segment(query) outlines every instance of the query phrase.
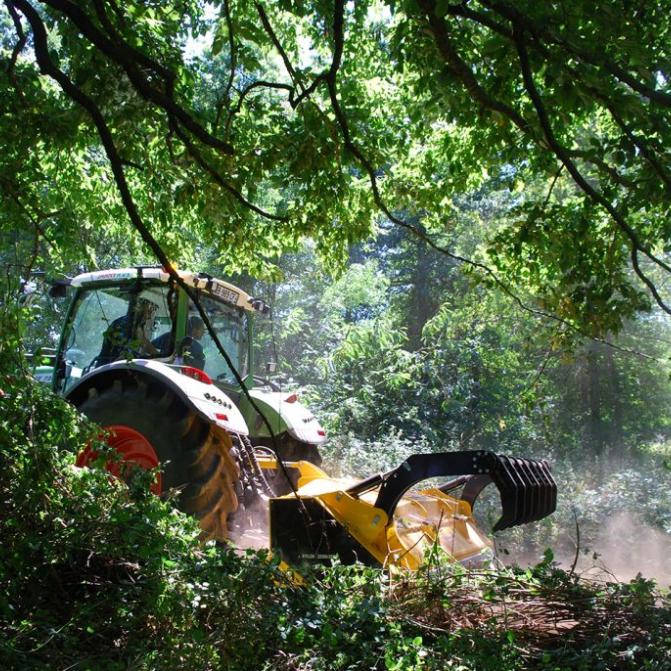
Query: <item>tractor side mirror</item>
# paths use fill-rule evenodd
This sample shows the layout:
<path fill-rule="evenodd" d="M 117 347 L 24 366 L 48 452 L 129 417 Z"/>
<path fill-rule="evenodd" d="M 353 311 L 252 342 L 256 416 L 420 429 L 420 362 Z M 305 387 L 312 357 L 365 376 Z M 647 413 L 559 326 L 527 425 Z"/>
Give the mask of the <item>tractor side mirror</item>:
<path fill-rule="evenodd" d="M 269 374 L 274 374 L 276 371 L 277 367 L 277 363 L 274 361 L 270 361 L 266 363 L 266 372 Z"/>

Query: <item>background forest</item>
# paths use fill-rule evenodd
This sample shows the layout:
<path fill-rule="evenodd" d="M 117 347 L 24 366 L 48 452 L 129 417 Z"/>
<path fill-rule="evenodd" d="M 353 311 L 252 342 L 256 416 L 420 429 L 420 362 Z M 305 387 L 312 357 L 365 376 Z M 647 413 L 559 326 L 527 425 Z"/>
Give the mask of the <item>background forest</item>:
<path fill-rule="evenodd" d="M 671 583 L 671 412 L 669 294 L 671 98 L 670 9 L 664 2 L 571 3 L 406 1 L 312 2 L 6 0 L 0 14 L 0 505 L 0 657 L 6 668 L 474 669 L 671 668 L 668 594 L 637 574 Z M 123 493 L 102 474 L 71 468 L 75 454 L 96 431 L 31 378 L 30 352 L 55 343 L 66 304 L 42 296 L 47 281 L 89 270 L 144 263 L 200 270 L 229 279 L 273 305 L 272 316 L 258 324 L 260 362 L 278 361 L 277 383 L 298 393 L 325 425 L 330 439 L 324 451 L 326 470 L 364 476 L 396 465 L 415 452 L 481 448 L 551 460 L 559 485 L 559 511 L 539 524 L 502 533 L 496 540 L 501 560 L 536 567 L 473 576 L 443 565 L 398 585 L 383 572 L 335 566 L 298 591 L 265 558 L 198 544 L 196 528 L 167 502 L 144 495 L 141 485 Z M 560 637 L 531 606 L 553 602 L 576 628 Z M 583 583 L 575 571 L 601 570 L 599 583 Z M 507 618 L 506 600 L 525 602 Z"/>

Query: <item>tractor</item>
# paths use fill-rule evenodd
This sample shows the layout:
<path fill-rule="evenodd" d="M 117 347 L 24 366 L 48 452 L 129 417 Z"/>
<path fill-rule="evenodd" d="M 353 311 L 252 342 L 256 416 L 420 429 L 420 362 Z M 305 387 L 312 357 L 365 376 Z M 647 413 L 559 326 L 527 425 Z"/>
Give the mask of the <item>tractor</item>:
<path fill-rule="evenodd" d="M 324 429 L 296 395 L 254 374 L 254 320 L 270 311 L 266 303 L 227 282 L 203 273 L 178 271 L 179 283 L 164 268 L 140 266 L 82 274 L 53 284 L 51 296 L 64 296 L 68 284 L 74 291 L 51 367 L 41 366 L 35 373 L 103 429 L 104 441 L 119 454 L 106 468 L 122 478 L 131 468 L 155 469 L 151 489 L 158 495 L 176 491 L 180 508 L 198 519 L 205 539 L 225 540 L 232 525 L 242 525 L 239 511 L 264 503 L 270 520 L 270 549 L 292 564 L 322 563 L 336 556 L 342 561 L 416 568 L 430 547 L 439 546 L 456 561 L 474 561 L 488 551 L 492 544 L 471 516 L 476 497 L 491 482 L 500 490 L 503 513 L 494 529 L 535 521 L 555 511 L 557 488 L 546 461 L 511 458 L 480 450 L 413 455 L 396 469 L 361 480 L 331 478 L 321 469 L 319 448 L 327 441 Z M 77 456 L 77 465 L 85 467 L 99 458 L 90 446 Z M 431 486 L 418 489 L 417 484 L 431 478 Z M 447 481 L 437 481 L 446 476 L 460 476 Z"/>

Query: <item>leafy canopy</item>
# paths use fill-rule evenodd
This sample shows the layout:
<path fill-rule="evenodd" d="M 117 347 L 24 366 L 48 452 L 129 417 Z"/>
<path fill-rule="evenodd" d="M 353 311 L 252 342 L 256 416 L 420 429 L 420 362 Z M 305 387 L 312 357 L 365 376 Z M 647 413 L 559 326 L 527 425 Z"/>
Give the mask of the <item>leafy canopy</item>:
<path fill-rule="evenodd" d="M 381 215 L 473 270 L 478 278 L 517 296 L 531 294 L 535 306 L 590 334 L 619 328 L 623 318 L 655 302 L 668 311 L 662 280 L 668 271 L 670 168 L 669 6 L 663 1 L 559 4 L 489 0 L 453 4 L 449 0 L 265 1 L 168 2 L 99 0 L 6 0 L 1 22 L 0 195 L 3 201 L 0 225 L 27 267 L 47 263 L 103 265 L 138 257 L 144 243 L 160 257 L 159 244 L 171 259 L 193 264 L 207 250 L 230 269 L 263 273 L 277 254 L 310 235 L 331 265 L 341 263 L 351 243 L 370 235 Z M 470 213 L 484 241 L 467 251 L 447 246 L 451 230 L 462 217 L 464 200 L 484 190 L 499 194 L 497 208 Z M 128 235 L 128 215 L 140 237 Z"/>

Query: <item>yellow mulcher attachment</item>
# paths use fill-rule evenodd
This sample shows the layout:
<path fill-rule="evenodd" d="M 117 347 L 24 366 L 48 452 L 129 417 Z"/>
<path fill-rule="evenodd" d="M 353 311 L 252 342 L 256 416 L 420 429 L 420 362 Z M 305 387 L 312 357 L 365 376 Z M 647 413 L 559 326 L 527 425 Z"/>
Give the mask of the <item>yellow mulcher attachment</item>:
<path fill-rule="evenodd" d="M 556 485 L 546 461 L 513 458 L 482 451 L 462 451 L 447 453 L 413 455 L 394 470 L 361 481 L 331 478 L 315 465 L 304 461 L 285 463 L 285 468 L 298 477 L 296 492 L 270 500 L 270 545 L 288 564 L 325 563 L 337 556 L 344 564 L 359 561 L 367 564 L 417 569 L 429 549 L 437 545 L 455 561 L 466 563 L 479 562 L 492 546 L 491 541 L 477 526 L 472 514 L 473 504 L 484 487 L 493 482 L 501 494 L 502 514 L 493 531 L 541 519 L 554 511 L 556 506 Z M 447 476 L 463 476 L 425 489 L 411 489 L 422 481 Z M 265 469 L 279 468 L 276 459 L 261 457 L 258 463 Z M 459 499 L 449 495 L 461 487 Z"/>

